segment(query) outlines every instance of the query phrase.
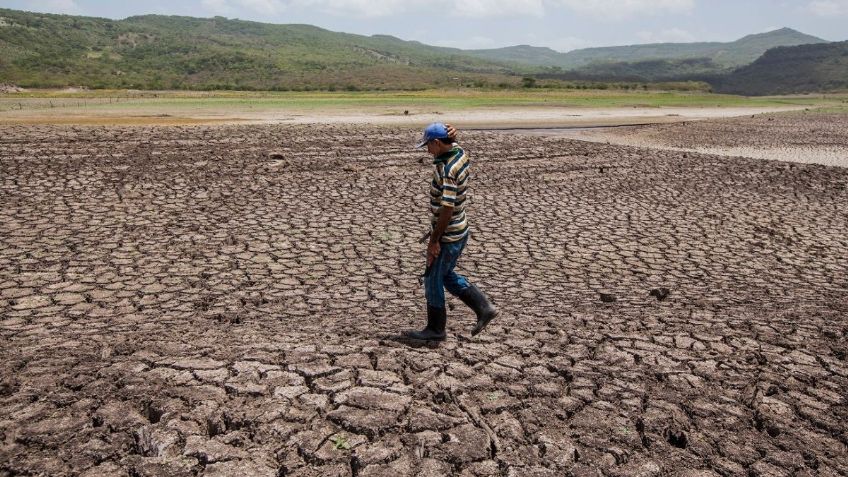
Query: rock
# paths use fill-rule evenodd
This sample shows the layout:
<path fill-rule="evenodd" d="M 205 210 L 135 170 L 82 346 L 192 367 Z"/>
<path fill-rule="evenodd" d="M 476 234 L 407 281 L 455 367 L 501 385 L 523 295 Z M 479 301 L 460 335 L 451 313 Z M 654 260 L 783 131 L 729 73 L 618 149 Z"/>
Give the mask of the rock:
<path fill-rule="evenodd" d="M 605 303 L 612 303 L 617 301 L 617 297 L 615 295 L 607 293 L 600 293 L 600 300 Z"/>
<path fill-rule="evenodd" d="M 667 288 L 658 288 L 650 290 L 649 295 L 655 297 L 659 301 L 664 301 L 669 295 L 671 291 Z"/>

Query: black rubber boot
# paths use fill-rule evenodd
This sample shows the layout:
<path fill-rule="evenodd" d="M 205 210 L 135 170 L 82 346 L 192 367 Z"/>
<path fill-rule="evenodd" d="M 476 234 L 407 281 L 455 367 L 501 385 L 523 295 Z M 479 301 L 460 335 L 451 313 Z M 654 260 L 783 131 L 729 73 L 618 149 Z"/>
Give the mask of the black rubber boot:
<path fill-rule="evenodd" d="M 471 333 L 472 337 L 478 334 L 499 314 L 497 310 L 481 290 L 474 285 L 471 286 L 462 291 L 458 296 L 463 302 L 474 311 L 477 317 L 477 322 Z"/>
<path fill-rule="evenodd" d="M 422 331 L 416 331 L 406 332 L 404 336 L 409 339 L 425 341 L 444 341 L 446 337 L 445 329 L 446 325 L 446 309 L 433 307 L 428 305 L 427 309 L 428 321 L 427 325 Z"/>

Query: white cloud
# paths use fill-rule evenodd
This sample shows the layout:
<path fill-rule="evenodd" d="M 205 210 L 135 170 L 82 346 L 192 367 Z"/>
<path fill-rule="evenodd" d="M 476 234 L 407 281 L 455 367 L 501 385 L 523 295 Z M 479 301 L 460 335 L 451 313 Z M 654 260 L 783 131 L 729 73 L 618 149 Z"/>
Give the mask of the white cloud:
<path fill-rule="evenodd" d="M 672 28 L 657 32 L 647 31 L 641 31 L 637 33 L 637 36 L 642 43 L 692 42 L 696 40 L 696 37 L 687 31 L 677 28 Z"/>
<path fill-rule="evenodd" d="M 848 0 L 816 0 L 809 3 L 808 9 L 817 16 L 828 17 L 848 15 Z"/>

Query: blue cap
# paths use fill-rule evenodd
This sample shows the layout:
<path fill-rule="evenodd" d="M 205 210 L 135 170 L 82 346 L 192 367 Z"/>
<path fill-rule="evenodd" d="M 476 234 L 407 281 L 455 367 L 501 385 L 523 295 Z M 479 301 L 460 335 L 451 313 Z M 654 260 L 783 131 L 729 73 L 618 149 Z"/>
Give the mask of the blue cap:
<path fill-rule="evenodd" d="M 418 143 L 417 142 L 416 148 L 421 148 L 425 146 L 429 141 L 436 139 L 449 138 L 447 128 L 444 124 L 440 123 L 433 123 L 425 128 L 423 135 Z"/>

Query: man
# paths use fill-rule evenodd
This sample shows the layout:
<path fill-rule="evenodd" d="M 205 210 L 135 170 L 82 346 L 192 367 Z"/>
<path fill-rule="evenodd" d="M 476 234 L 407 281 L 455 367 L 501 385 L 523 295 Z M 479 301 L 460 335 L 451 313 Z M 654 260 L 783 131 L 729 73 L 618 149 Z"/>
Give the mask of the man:
<path fill-rule="evenodd" d="M 426 128 L 417 148 L 427 147 L 427 151 L 433 155 L 435 169 L 430 187 L 431 231 L 427 252 L 427 266 L 424 278 L 427 307 L 427 325 L 422 331 L 406 332 L 409 339 L 432 341 L 443 341 L 446 337 L 445 329 L 446 325 L 445 289 L 459 298 L 476 313 L 477 321 L 472 331 L 472 337 L 481 332 L 498 313 L 486 296 L 475 286 L 469 283 L 466 278 L 456 273 L 454 269 L 469 237 L 469 228 L 466 216 L 466 195 L 469 177 L 470 161 L 465 151 L 453 141 L 456 131 L 440 123 L 433 123 Z"/>

